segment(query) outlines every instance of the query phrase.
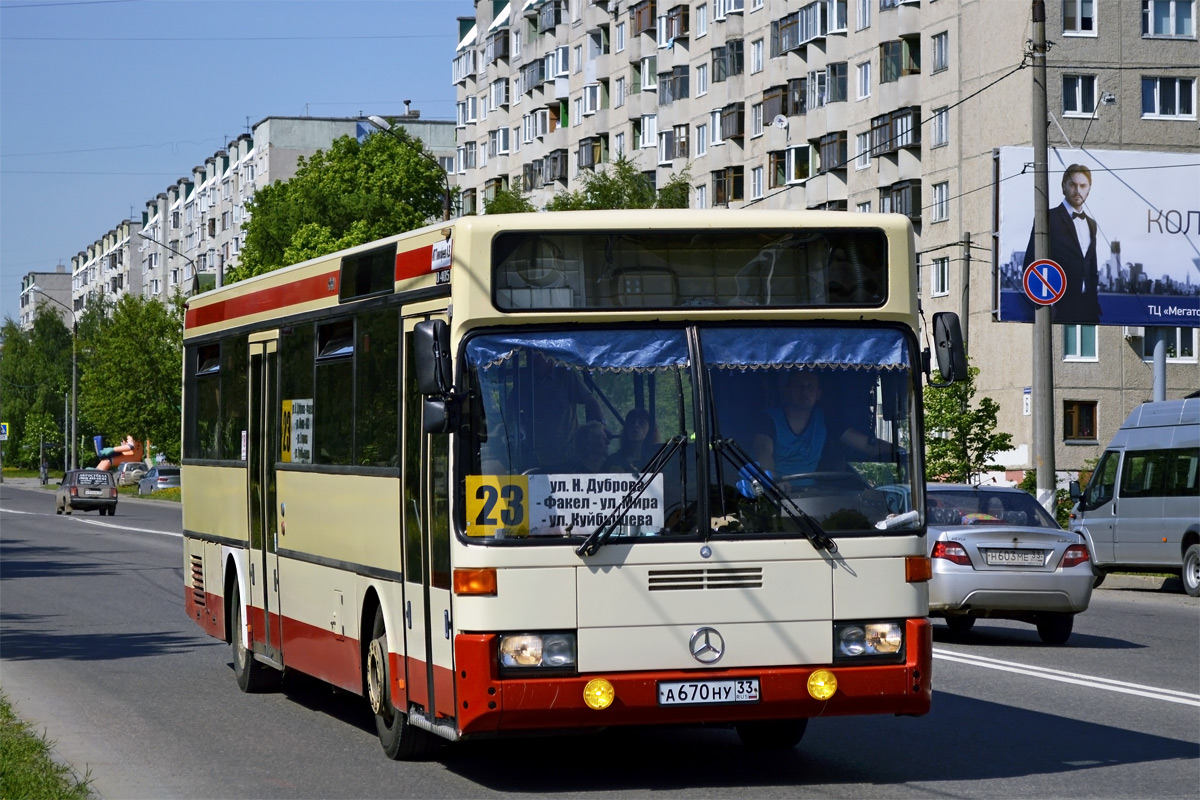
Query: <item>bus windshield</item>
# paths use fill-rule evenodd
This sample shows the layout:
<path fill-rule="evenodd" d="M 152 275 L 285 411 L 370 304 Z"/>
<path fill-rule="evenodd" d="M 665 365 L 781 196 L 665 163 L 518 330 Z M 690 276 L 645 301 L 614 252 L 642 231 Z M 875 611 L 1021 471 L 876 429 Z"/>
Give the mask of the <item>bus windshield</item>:
<path fill-rule="evenodd" d="M 475 334 L 465 344 L 463 478 L 466 494 L 461 528 L 469 541 L 523 540 L 577 542 L 607 523 L 617 523 L 612 538 L 641 542 L 663 537 L 804 537 L 795 519 L 763 490 L 760 479 L 772 482 L 830 535 L 910 533 L 919 526 L 916 517 L 899 526 L 881 524 L 898 511 L 888 500 L 913 490 L 912 437 L 913 346 L 898 328 L 783 326 L 660 326 L 646 327 L 546 330 Z"/>

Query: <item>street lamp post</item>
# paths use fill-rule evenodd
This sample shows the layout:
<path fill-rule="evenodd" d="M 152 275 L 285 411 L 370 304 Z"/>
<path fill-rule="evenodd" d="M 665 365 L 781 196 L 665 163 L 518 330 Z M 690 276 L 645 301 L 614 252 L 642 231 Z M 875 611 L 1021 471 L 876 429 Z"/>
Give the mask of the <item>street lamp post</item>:
<path fill-rule="evenodd" d="M 61 302 L 35 287 L 32 291 L 69 312 L 72 317 L 72 383 L 71 394 L 70 469 L 78 469 L 77 450 L 77 317 L 75 311 Z"/>
<path fill-rule="evenodd" d="M 443 204 L 443 220 L 447 221 L 451 219 L 451 192 L 449 182 L 449 174 L 439 161 L 431 154 L 421 149 L 420 154 L 435 164 L 440 172 L 444 183 Z M 373 115 L 364 118 L 371 124 L 379 130 L 392 136 L 398 138 L 393 130 L 393 125 L 381 116 Z"/>

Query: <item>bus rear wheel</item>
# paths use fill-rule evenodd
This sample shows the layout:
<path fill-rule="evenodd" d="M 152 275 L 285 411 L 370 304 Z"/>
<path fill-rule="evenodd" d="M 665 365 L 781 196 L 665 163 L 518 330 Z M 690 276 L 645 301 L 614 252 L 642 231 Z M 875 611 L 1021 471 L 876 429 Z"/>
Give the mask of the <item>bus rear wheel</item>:
<path fill-rule="evenodd" d="M 1038 615 L 1035 622 L 1039 636 L 1044 643 L 1054 645 L 1061 645 L 1066 643 L 1070 637 L 1073 629 L 1074 614 L 1062 612 L 1046 612 Z"/>
<path fill-rule="evenodd" d="M 256 660 L 252 651 L 246 647 L 243 640 L 244 626 L 239 588 L 235 582 L 232 591 L 230 613 L 232 624 L 230 635 L 233 666 L 238 686 L 243 692 L 250 693 L 262 692 L 270 687 L 276 675 L 275 671 Z"/>
<path fill-rule="evenodd" d="M 432 733 L 413 727 L 408 721 L 407 715 L 394 707 L 391 700 L 390 689 L 391 684 L 388 639 L 383 612 L 380 606 L 376 610 L 372 628 L 372 634 L 366 658 L 366 672 L 367 696 L 374 714 L 377 730 L 383 750 L 388 757 L 395 760 L 417 760 L 428 756 L 436 747 L 438 742 Z"/>
<path fill-rule="evenodd" d="M 744 746 L 750 749 L 763 751 L 778 750 L 789 750 L 795 747 L 803 738 L 808 722 L 807 717 L 798 719 L 768 720 L 738 723 L 735 727 L 736 731 Z"/>

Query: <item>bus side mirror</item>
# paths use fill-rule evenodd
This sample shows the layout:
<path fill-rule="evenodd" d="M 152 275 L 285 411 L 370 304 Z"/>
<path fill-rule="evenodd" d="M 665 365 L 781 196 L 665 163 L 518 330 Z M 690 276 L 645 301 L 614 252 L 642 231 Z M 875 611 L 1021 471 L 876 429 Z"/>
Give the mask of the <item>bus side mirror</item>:
<path fill-rule="evenodd" d="M 420 322 L 415 325 L 413 334 L 414 358 L 418 389 L 422 395 L 445 395 L 451 393 L 453 387 L 448 324 L 443 320 L 435 319 Z"/>
<path fill-rule="evenodd" d="M 940 312 L 933 315 L 933 324 L 935 351 L 939 373 L 942 381 L 949 383 L 968 380 L 968 367 L 958 314 L 951 312 Z"/>
<path fill-rule="evenodd" d="M 430 434 L 439 434 L 452 432 L 459 427 L 459 412 L 460 404 L 451 399 L 434 397 L 426 397 L 423 402 L 422 409 L 422 427 L 424 432 Z"/>

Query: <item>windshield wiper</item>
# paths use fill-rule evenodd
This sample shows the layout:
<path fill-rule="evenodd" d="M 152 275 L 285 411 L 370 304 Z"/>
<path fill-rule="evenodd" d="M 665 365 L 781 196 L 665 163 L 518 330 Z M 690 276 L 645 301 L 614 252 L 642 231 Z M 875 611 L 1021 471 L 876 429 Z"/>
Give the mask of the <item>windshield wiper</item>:
<path fill-rule="evenodd" d="M 652 480 L 660 474 L 670 459 L 686 442 L 686 436 L 679 434 L 669 439 L 660 446 L 639 474 L 634 484 L 622 497 L 616 507 L 584 541 L 575 551 L 578 556 L 593 556 L 612 536 L 619 522 L 646 490 Z"/>
<path fill-rule="evenodd" d="M 836 553 L 838 549 L 836 544 L 813 517 L 803 511 L 766 471 L 753 462 L 749 457 L 733 439 L 717 437 L 712 443 L 712 448 L 737 468 L 740 474 L 746 476 L 756 496 L 762 495 L 788 516 L 816 549 L 825 550 L 831 554 Z"/>

